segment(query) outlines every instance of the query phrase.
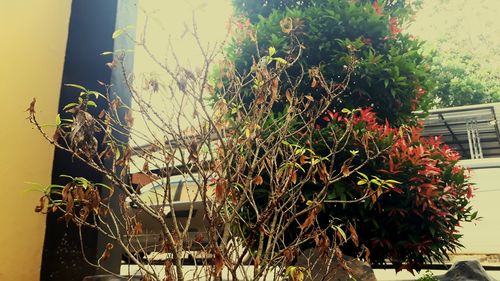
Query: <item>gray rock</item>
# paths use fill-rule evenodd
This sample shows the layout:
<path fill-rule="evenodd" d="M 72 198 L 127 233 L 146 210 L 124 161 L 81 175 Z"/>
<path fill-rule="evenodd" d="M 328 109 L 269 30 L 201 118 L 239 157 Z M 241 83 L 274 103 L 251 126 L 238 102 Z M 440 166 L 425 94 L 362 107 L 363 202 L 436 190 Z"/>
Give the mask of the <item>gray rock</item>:
<path fill-rule="evenodd" d="M 329 263 L 329 258 L 325 257 L 321 257 L 319 251 L 312 249 L 307 249 L 303 255 L 299 256 L 295 265 L 299 267 L 310 268 L 311 275 L 306 274 L 306 280 L 331 281 L 347 281 L 351 280 L 362 281 L 376 281 L 375 273 L 374 272 L 370 265 L 355 258 L 347 256 L 344 256 L 344 260 L 346 261 L 346 265 L 351 269 L 351 274 L 345 270 L 335 258 Z"/>
<path fill-rule="evenodd" d="M 476 259 L 471 261 L 461 261 L 457 262 L 450 268 L 446 274 L 435 277 L 442 281 L 496 281 L 494 278 L 490 277 L 481 265 Z"/>

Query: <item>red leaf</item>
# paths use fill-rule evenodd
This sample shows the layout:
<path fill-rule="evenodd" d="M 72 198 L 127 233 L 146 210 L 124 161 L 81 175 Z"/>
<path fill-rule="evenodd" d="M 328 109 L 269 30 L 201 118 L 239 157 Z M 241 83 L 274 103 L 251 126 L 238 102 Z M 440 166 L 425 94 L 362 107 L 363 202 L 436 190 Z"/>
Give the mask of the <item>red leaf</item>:
<path fill-rule="evenodd" d="M 382 8 L 379 5 L 378 0 L 375 0 L 373 3 L 373 7 L 375 11 L 376 14 L 380 16 L 384 15 L 383 14 Z"/>

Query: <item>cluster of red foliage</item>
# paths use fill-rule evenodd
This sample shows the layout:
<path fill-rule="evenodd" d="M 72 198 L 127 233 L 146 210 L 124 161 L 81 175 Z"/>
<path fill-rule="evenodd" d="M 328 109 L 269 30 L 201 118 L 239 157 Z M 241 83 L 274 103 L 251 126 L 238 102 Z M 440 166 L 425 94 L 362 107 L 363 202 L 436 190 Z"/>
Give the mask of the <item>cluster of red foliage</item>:
<path fill-rule="evenodd" d="M 457 164 L 461 156 L 454 150 L 442 142 L 440 137 L 422 137 L 423 124 L 398 128 L 391 127 L 387 121 L 382 125 L 371 108 L 357 109 L 351 114 L 327 111 L 323 119 L 331 124 L 345 126 L 350 122 L 354 127 L 355 133 L 353 145 L 347 149 L 366 150 L 366 136 L 371 136 L 371 140 L 382 149 L 387 148 L 377 160 L 372 161 L 360 171 L 371 177 L 375 176 L 381 179 L 400 181 L 391 188 L 385 188 L 375 201 L 366 201 L 363 208 L 348 208 L 343 219 L 356 225 L 360 243 L 366 246 L 370 252 L 371 263 L 381 264 L 389 260 L 401 269 L 420 269 L 422 265 L 446 258 L 448 253 L 460 248 L 458 229 L 462 222 L 474 220 L 477 216 L 469 205 L 474 188 L 468 181 L 470 172 Z M 365 192 L 356 185 L 359 179 L 354 175 L 345 181 L 351 188 L 345 198 L 359 198 L 359 192 Z M 335 215 L 341 212 L 332 207 L 329 212 Z M 347 254 L 355 254 L 346 249 Z"/>
<path fill-rule="evenodd" d="M 381 228 L 392 229 L 391 234 L 381 230 L 378 234 L 372 233 L 365 237 L 371 237 L 370 249 L 375 258 L 389 257 L 394 264 L 400 265 L 400 269 L 419 269 L 422 264 L 441 259 L 461 246 L 458 240 L 462 236 L 457 234 L 461 222 L 474 220 L 477 214 L 473 212 L 469 204 L 473 194 L 474 186 L 468 182 L 470 172 L 457 164 L 460 154 L 442 142 L 441 138 L 437 137 L 424 138 L 422 134 L 423 127 L 419 125 L 407 129 L 403 137 L 397 139 L 390 150 L 378 164 L 377 172 L 381 177 L 394 179 L 402 183 L 391 190 L 381 195 L 377 204 L 379 208 L 374 218 L 379 224 Z"/>
<path fill-rule="evenodd" d="M 394 17 L 391 17 L 390 20 L 389 25 L 391 36 L 393 37 L 400 33 L 401 33 L 402 30 L 399 25 L 399 21 L 398 18 Z M 378 0 L 375 0 L 372 5 L 376 14 L 379 16 L 383 16 L 384 14 L 383 10 L 383 6 L 380 6 Z"/>

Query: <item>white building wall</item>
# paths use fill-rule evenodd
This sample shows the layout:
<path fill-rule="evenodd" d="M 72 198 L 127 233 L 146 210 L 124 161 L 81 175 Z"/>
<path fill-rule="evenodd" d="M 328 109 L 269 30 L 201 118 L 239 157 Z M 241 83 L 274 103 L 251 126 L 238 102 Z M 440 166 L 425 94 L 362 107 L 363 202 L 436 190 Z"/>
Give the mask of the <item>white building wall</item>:
<path fill-rule="evenodd" d="M 475 183 L 478 188 L 475 193 L 472 203 L 474 208 L 478 211 L 478 216 L 482 217 L 481 221 L 474 223 L 464 223 L 461 233 L 464 235 L 462 241 L 465 248 L 459 252 L 467 254 L 500 254 L 500 158 L 485 158 L 487 159 L 469 160 L 461 161 L 461 165 L 472 169 L 472 177 L 471 181 Z"/>

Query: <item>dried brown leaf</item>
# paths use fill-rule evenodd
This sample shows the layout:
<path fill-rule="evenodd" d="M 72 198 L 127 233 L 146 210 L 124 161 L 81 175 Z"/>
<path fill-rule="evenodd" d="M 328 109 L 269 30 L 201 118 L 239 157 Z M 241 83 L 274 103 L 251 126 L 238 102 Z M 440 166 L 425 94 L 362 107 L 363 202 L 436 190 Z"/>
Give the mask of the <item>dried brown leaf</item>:
<path fill-rule="evenodd" d="M 214 274 L 215 276 L 219 276 L 223 269 L 224 265 L 224 260 L 220 252 L 216 252 L 214 256 Z"/>
<path fill-rule="evenodd" d="M 35 207 L 35 212 L 42 212 L 44 210 L 45 206 L 45 203 L 47 198 L 45 195 L 43 196 L 39 199 L 39 205 Z"/>
<path fill-rule="evenodd" d="M 141 222 L 136 222 L 134 228 L 134 235 L 139 235 L 143 233 L 143 226 Z"/>
<path fill-rule="evenodd" d="M 354 243 L 356 247 L 359 247 L 359 240 L 358 235 L 353 225 L 351 224 L 349 224 L 349 230 L 352 242 Z"/>
<path fill-rule="evenodd" d="M 36 99 L 37 98 L 33 97 L 32 101 L 31 101 L 29 106 L 26 111 L 28 111 L 30 115 L 31 115 L 35 114 L 35 109 Z"/>
<path fill-rule="evenodd" d="M 285 258 L 287 263 L 293 260 L 295 256 L 295 250 L 291 247 L 289 247 L 284 250 L 283 249 L 283 254 Z"/>
<path fill-rule="evenodd" d="M 284 17 L 280 22 L 280 26 L 283 33 L 289 34 L 293 29 L 293 22 L 291 18 L 289 17 Z"/>
<path fill-rule="evenodd" d="M 253 179 L 254 184 L 258 186 L 261 185 L 262 185 L 263 181 L 263 180 L 262 176 L 259 175 L 257 176 Z"/>
<path fill-rule="evenodd" d="M 257 268 L 259 267 L 260 263 L 260 256 L 257 256 L 254 260 L 254 268 L 258 269 Z"/>
<path fill-rule="evenodd" d="M 128 110 L 125 115 L 124 118 L 126 122 L 128 127 L 130 128 L 132 127 L 134 123 L 134 119 L 132 110 Z"/>
<path fill-rule="evenodd" d="M 226 187 L 227 183 L 225 179 L 218 179 L 216 185 L 215 191 L 216 199 L 217 202 L 222 202 L 225 196 Z"/>
<path fill-rule="evenodd" d="M 320 212 L 321 208 L 320 206 L 317 206 L 315 207 L 309 211 L 308 217 L 306 219 L 300 226 L 301 229 L 303 230 L 308 228 L 313 225 L 317 218 L 318 213 Z"/>

